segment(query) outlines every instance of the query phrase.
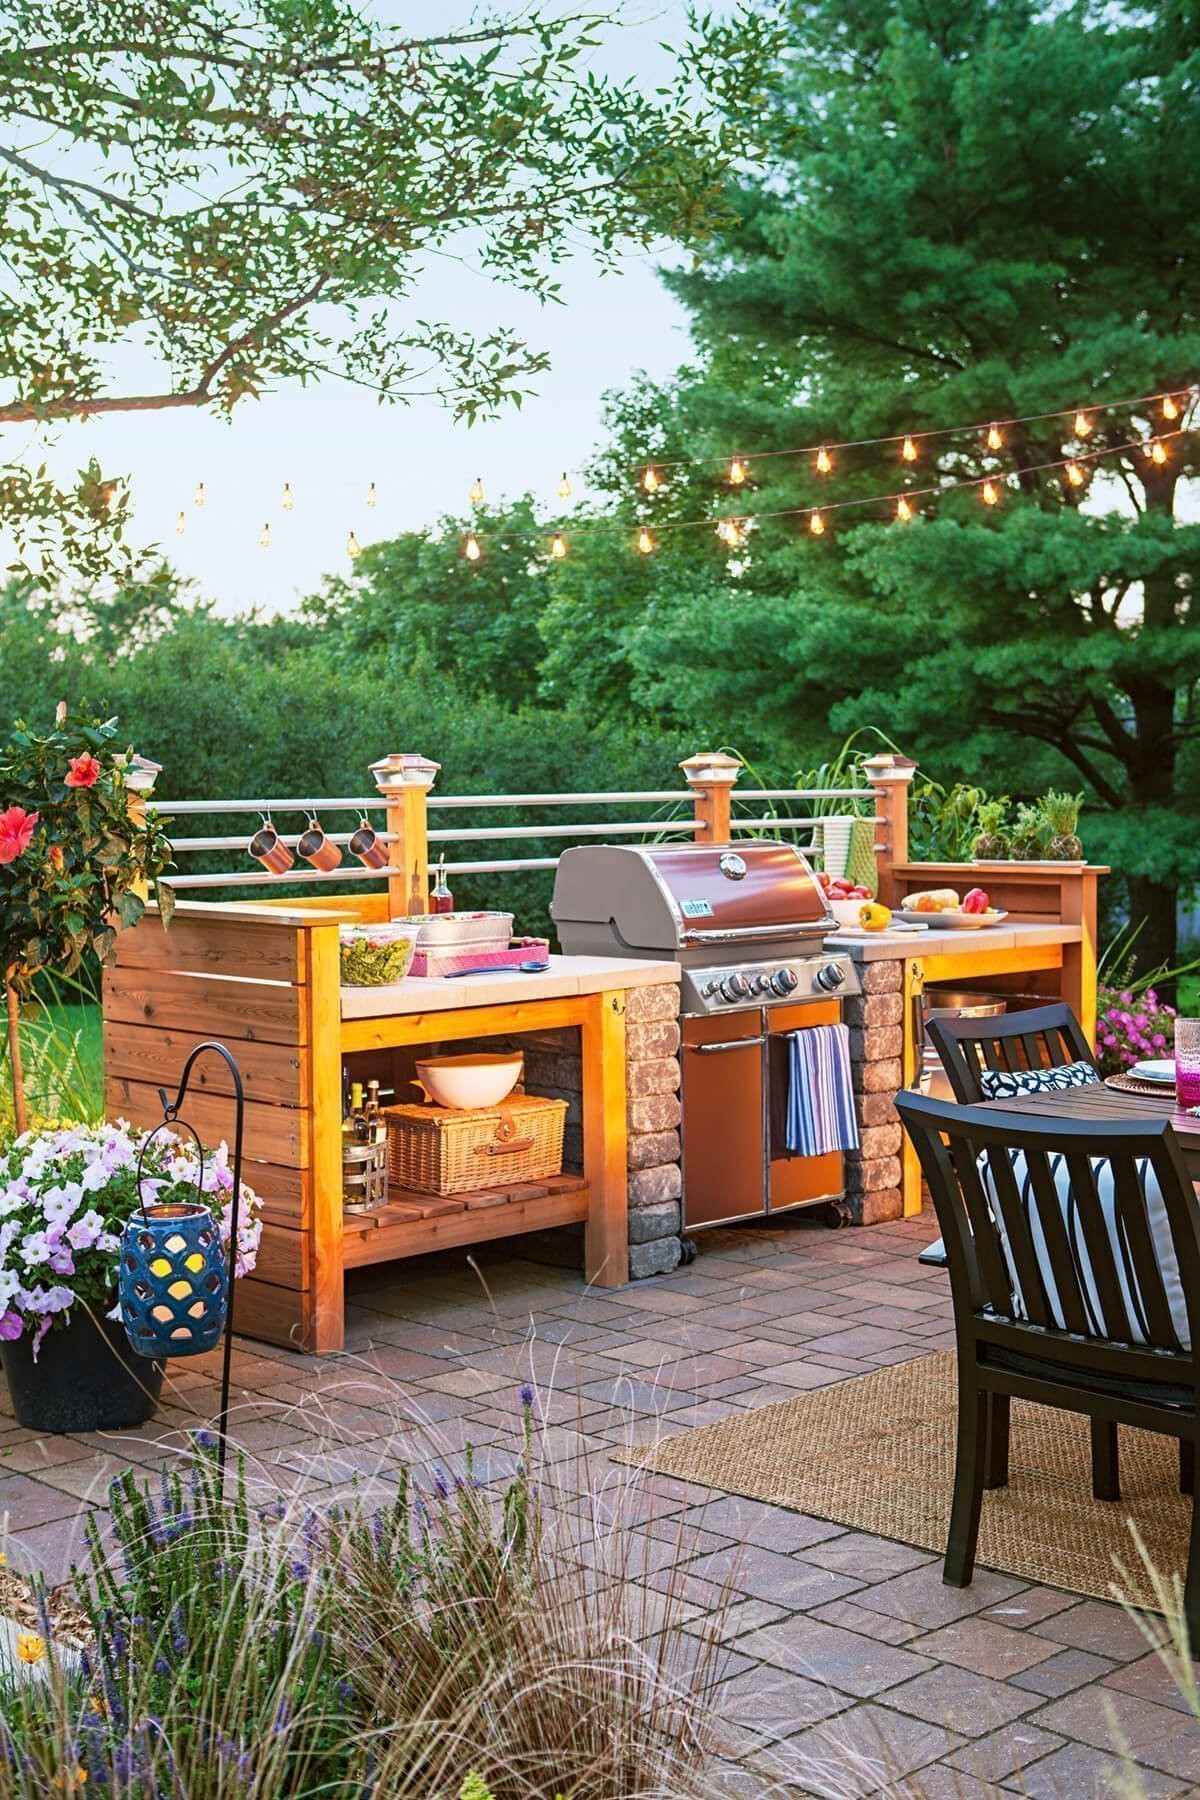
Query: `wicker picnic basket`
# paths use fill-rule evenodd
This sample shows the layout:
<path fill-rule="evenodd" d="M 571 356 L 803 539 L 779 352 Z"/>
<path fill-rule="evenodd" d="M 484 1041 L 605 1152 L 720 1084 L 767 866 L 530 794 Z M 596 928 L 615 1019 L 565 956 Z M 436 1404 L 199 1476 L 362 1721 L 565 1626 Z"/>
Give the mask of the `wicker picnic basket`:
<path fill-rule="evenodd" d="M 567 1101 L 516 1093 L 496 1108 L 461 1110 L 426 1104 L 403 1104 L 382 1108 L 388 1131 L 390 1179 L 394 1187 L 441 1195 L 476 1191 L 560 1174 Z"/>

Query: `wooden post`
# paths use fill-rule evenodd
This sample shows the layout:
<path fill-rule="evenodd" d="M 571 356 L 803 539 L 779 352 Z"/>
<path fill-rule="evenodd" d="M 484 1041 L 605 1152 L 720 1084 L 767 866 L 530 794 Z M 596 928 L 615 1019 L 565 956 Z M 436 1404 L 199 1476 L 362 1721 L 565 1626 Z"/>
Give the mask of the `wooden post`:
<path fill-rule="evenodd" d="M 605 992 L 589 998 L 581 1027 L 584 1148 L 584 1173 L 588 1186 L 588 1211 L 585 1229 L 585 1274 L 588 1282 L 608 1287 L 623 1285 L 628 1281 L 627 1106 L 625 1071 L 625 993 Z"/>
<path fill-rule="evenodd" d="M 336 923 L 307 929 L 307 985 L 304 990 L 311 1088 L 309 1103 L 312 1263 L 312 1294 L 306 1348 L 319 1355 L 344 1348 L 343 1185 L 341 1125 L 340 978 L 338 927 Z"/>
<path fill-rule="evenodd" d="M 1060 995 L 1073 1009 L 1089 1042 L 1094 1044 L 1097 1013 L 1097 893 L 1099 876 L 1108 869 L 1086 867 L 1078 871 L 1064 871 L 1060 885 L 1060 914 L 1062 923 L 1081 926 L 1081 942 L 1063 945 Z"/>
<path fill-rule="evenodd" d="M 713 844 L 728 844 L 731 838 L 731 798 L 742 764 L 738 758 L 720 752 L 708 754 L 698 753 L 680 764 L 694 796 L 695 840 Z"/>
<path fill-rule="evenodd" d="M 918 1010 L 922 1004 L 924 989 L 924 965 L 920 960 L 906 959 L 903 966 L 902 993 L 903 1017 L 902 1021 L 903 1035 L 901 1078 L 901 1088 L 915 1088 L 919 1086 L 921 1073 L 918 1034 Z M 906 1218 L 920 1214 L 922 1207 L 922 1171 L 913 1143 L 906 1132 L 902 1134 L 901 1173 L 902 1215 Z"/>
<path fill-rule="evenodd" d="M 417 753 L 393 753 L 370 766 L 377 788 L 386 798 L 389 863 L 388 898 L 391 918 L 424 913 L 428 910 L 428 866 L 427 797 L 441 766 Z"/>
<path fill-rule="evenodd" d="M 892 867 L 908 861 L 908 791 L 916 770 L 916 763 L 891 753 L 880 753 L 864 760 L 863 767 L 868 780 L 875 791 L 876 838 L 884 843 L 885 849 L 878 856 L 878 898 L 886 905 L 894 905 L 896 895 Z"/>

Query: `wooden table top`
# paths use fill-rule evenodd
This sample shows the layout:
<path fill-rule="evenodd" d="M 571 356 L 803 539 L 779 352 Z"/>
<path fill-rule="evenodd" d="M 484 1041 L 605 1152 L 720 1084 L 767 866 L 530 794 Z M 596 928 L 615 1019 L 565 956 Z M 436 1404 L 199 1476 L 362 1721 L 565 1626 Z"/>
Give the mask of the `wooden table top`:
<path fill-rule="evenodd" d="M 1178 1109 L 1173 1089 L 1166 1090 L 1162 1096 L 1142 1095 L 1111 1087 L 1100 1082 L 1051 1092 L 989 1102 L 990 1107 L 1036 1116 L 1075 1120 L 1092 1120 L 1113 1123 L 1152 1119 L 1169 1119 L 1181 1137 L 1188 1140 L 1184 1146 L 1190 1158 L 1200 1156 L 1200 1119 Z"/>

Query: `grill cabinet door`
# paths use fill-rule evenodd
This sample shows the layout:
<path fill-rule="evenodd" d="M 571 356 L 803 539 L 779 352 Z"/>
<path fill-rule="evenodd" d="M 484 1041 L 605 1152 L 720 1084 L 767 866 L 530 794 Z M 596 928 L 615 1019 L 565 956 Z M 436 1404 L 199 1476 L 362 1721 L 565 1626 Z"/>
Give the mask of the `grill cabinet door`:
<path fill-rule="evenodd" d="M 729 1016 L 683 1020 L 683 1216 L 685 1227 L 695 1228 L 764 1214 L 766 1206 L 764 1135 L 763 1037 L 761 1012 L 755 1010 Z"/>

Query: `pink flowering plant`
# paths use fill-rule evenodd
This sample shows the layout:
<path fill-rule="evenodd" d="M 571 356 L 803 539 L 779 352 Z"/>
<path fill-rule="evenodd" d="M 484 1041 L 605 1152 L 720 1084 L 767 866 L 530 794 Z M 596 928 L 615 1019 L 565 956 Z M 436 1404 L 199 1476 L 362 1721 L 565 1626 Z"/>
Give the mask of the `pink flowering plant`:
<path fill-rule="evenodd" d="M 1140 991 L 1136 986 L 1116 988 L 1101 984 L 1097 991 L 1097 1018 L 1096 1049 L 1102 1075 L 1124 1073 L 1139 1061 L 1170 1057 L 1174 1042 L 1175 1009 L 1160 1000 L 1155 989 L 1148 987 Z"/>
<path fill-rule="evenodd" d="M 32 1331 L 35 1355 L 47 1331 L 67 1322 L 76 1304 L 95 1316 L 119 1317 L 117 1290 L 121 1236 L 125 1222 L 145 1205 L 198 1201 L 197 1185 L 220 1223 L 221 1237 L 228 1249 L 233 1181 L 226 1144 L 205 1155 L 201 1178 L 195 1145 L 164 1130 L 149 1144 L 143 1165 L 142 1198 L 137 1193 L 136 1168 L 144 1136 L 122 1121 L 25 1133 L 0 1158 L 0 1339 L 11 1340 Z M 254 1268 L 261 1232 L 257 1194 L 242 1182 L 235 1272 L 239 1278 Z"/>

